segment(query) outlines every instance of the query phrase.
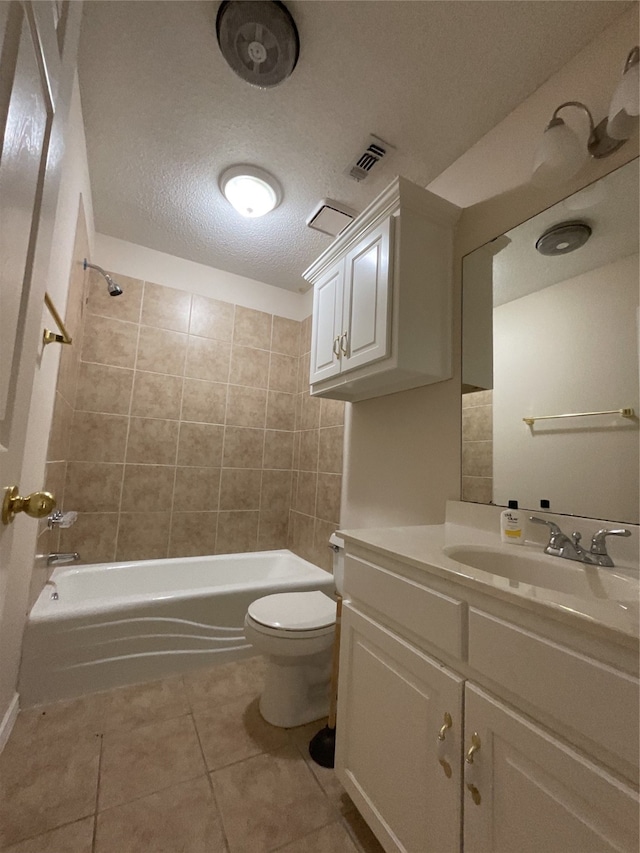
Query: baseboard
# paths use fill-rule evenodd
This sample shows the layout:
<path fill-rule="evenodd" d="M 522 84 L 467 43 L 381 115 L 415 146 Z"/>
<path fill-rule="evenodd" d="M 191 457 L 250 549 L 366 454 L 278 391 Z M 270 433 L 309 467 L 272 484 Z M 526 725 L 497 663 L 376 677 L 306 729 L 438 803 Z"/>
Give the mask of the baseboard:
<path fill-rule="evenodd" d="M 19 695 L 16 691 L 12 699 L 0 725 L 0 753 L 1 753 L 10 737 L 11 733 L 19 712 Z"/>

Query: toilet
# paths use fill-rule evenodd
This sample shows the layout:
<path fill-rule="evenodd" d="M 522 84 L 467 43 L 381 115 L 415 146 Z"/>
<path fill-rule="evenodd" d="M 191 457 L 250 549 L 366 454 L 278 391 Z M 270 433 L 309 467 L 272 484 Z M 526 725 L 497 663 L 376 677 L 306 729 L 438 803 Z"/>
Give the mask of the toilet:
<path fill-rule="evenodd" d="M 262 717 L 274 726 L 287 728 L 302 725 L 326 716 L 328 712 L 332 649 L 335 629 L 336 611 L 335 599 L 318 590 L 300 592 L 278 593 L 260 598 L 250 604 L 245 619 L 245 634 L 248 641 L 268 659 L 265 683 L 259 705 Z M 334 580 L 338 593 L 342 591 L 343 559 L 343 540 L 333 534 L 329 541 L 334 553 Z"/>

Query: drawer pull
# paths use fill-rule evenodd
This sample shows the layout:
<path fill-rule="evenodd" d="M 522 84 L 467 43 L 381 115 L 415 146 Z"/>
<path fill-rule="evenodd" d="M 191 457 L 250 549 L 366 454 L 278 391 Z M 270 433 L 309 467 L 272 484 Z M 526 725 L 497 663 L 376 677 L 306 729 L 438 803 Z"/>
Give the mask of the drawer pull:
<path fill-rule="evenodd" d="M 473 801 L 476 805 L 480 805 L 481 801 L 481 795 L 479 790 L 476 785 L 477 777 L 477 766 L 474 761 L 474 757 L 481 747 L 481 742 L 478 733 L 474 732 L 471 738 L 471 745 L 467 751 L 464 768 L 465 784 L 471 795 Z"/>
<path fill-rule="evenodd" d="M 452 769 L 450 764 L 446 757 L 446 731 L 452 727 L 452 716 L 447 712 L 445 712 L 443 725 L 440 728 L 437 740 L 437 754 L 438 760 L 447 778 L 451 778 L 452 774 Z"/>

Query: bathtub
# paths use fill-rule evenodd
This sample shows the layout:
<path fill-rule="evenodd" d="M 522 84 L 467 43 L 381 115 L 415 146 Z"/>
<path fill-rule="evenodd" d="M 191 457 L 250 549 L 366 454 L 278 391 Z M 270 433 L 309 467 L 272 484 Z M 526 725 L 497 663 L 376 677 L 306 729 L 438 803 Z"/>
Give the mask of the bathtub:
<path fill-rule="evenodd" d="M 31 610 L 25 631 L 20 679 L 21 707 L 27 707 L 116 687 L 162 678 L 219 662 L 228 662 L 254 653 L 244 634 L 244 618 L 248 605 L 258 597 L 278 592 L 317 589 L 333 593 L 333 576 L 287 550 L 56 568 Z"/>

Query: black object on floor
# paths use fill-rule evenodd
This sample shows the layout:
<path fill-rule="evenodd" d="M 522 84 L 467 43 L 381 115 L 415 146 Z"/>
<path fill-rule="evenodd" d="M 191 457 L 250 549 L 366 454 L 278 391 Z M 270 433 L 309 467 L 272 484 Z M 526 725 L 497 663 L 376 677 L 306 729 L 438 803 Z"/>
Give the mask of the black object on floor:
<path fill-rule="evenodd" d="M 335 752 L 335 736 L 336 732 L 335 727 L 331 727 L 327 725 L 313 736 L 309 744 L 309 754 L 314 761 L 321 766 L 328 768 L 334 768 Z"/>

